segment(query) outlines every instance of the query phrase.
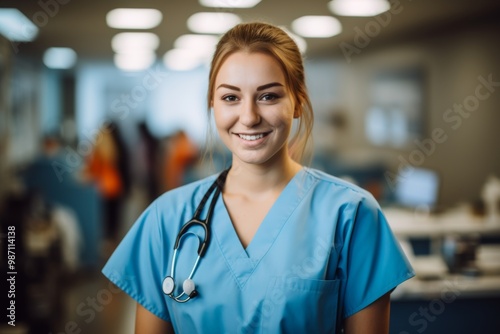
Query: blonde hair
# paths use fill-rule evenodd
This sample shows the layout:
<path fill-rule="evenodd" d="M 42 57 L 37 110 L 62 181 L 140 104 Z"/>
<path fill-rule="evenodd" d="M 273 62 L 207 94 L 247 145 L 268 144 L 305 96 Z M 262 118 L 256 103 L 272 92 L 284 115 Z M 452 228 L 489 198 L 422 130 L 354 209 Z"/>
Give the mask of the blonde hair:
<path fill-rule="evenodd" d="M 223 35 L 218 43 L 212 60 L 210 69 L 207 101 L 209 114 L 214 94 L 216 77 L 224 61 L 232 54 L 241 51 L 252 53 L 258 52 L 268 54 L 278 61 L 282 68 L 285 77 L 287 88 L 292 94 L 296 114 L 299 118 L 296 130 L 289 142 L 289 154 L 295 161 L 300 162 L 304 159 L 311 137 L 313 122 L 313 109 L 307 91 L 302 57 L 296 44 L 285 31 L 273 25 L 257 22 L 245 23 L 237 25 Z"/>

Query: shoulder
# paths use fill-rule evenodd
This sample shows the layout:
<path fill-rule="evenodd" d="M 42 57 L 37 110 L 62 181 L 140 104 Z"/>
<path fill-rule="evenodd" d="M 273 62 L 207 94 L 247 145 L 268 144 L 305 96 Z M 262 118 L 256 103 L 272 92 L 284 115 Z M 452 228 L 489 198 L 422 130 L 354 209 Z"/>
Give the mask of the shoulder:
<path fill-rule="evenodd" d="M 376 228 L 383 222 L 382 211 L 379 204 L 371 193 L 352 183 L 321 171 L 310 168 L 305 168 L 305 180 L 312 184 L 309 194 L 309 199 L 308 208 L 317 216 L 335 223 L 335 228 L 339 236 L 344 235 L 350 231 L 357 225 L 363 226 L 370 225 L 370 228 Z M 344 243 L 339 241 L 340 244 Z"/>
<path fill-rule="evenodd" d="M 313 168 L 304 167 L 306 178 L 312 180 L 314 184 L 313 190 L 327 196 L 335 196 L 336 199 L 346 203 L 356 204 L 365 203 L 372 205 L 378 206 L 377 202 L 370 192 L 348 181 Z"/>

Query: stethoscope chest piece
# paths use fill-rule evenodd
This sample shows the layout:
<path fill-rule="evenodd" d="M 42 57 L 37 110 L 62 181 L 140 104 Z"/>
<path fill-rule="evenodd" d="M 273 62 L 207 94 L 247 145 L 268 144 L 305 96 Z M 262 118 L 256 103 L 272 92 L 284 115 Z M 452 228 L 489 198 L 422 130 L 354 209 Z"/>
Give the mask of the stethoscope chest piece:
<path fill-rule="evenodd" d="M 173 293 L 175 286 L 175 284 L 173 279 L 171 276 L 167 276 L 163 281 L 162 287 L 164 294 L 169 295 Z"/>

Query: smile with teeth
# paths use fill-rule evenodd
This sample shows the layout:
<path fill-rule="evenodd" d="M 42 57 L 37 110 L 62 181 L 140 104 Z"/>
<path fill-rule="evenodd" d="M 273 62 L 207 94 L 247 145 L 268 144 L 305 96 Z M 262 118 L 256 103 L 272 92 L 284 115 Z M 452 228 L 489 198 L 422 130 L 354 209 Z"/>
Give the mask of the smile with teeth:
<path fill-rule="evenodd" d="M 260 134 L 254 135 L 250 135 L 238 134 L 239 137 L 245 140 L 250 141 L 254 141 L 262 138 L 266 135 L 262 133 Z"/>

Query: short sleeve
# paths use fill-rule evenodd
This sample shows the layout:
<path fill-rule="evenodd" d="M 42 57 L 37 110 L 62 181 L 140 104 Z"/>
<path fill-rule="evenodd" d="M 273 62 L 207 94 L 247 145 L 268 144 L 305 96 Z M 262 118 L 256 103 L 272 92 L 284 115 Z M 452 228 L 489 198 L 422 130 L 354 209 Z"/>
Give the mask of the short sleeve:
<path fill-rule="evenodd" d="M 343 245 L 341 251 L 339 265 L 344 283 L 342 292 L 344 303 L 343 314 L 344 318 L 351 316 L 369 305 L 388 292 L 392 291 L 396 286 L 415 275 L 411 266 L 400 246 L 398 241 L 392 232 L 377 202 L 371 197 L 363 197 L 352 209 L 342 232 Z"/>
<path fill-rule="evenodd" d="M 105 265 L 102 271 L 107 278 L 145 308 L 158 317 L 166 321 L 170 321 L 170 319 L 162 290 L 162 283 L 159 277 L 163 277 L 162 266 L 164 262 L 164 256 L 162 253 L 162 236 L 157 215 L 157 208 L 154 202 L 149 208 L 145 210 L 134 224 Z"/>

